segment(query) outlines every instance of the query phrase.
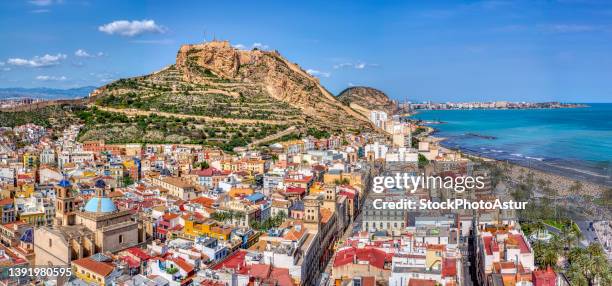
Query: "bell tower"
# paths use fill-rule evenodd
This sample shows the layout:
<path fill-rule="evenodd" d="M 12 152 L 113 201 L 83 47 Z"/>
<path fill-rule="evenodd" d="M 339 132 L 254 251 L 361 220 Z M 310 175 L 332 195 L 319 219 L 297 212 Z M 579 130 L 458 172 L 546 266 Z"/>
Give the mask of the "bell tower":
<path fill-rule="evenodd" d="M 305 226 L 309 229 L 319 231 L 320 229 L 320 202 L 318 196 L 312 195 L 308 195 L 303 199 L 304 203 L 304 212 L 305 212 L 303 221 Z"/>
<path fill-rule="evenodd" d="M 56 195 L 55 206 L 55 225 L 73 225 L 75 221 L 75 215 L 74 211 L 76 210 L 75 202 L 75 198 L 72 194 L 72 187 L 70 182 L 65 178 L 54 187 Z"/>
<path fill-rule="evenodd" d="M 331 210 L 335 210 L 336 209 L 337 195 L 336 190 L 336 186 L 332 185 L 325 185 L 324 188 L 324 198 L 323 207 Z"/>

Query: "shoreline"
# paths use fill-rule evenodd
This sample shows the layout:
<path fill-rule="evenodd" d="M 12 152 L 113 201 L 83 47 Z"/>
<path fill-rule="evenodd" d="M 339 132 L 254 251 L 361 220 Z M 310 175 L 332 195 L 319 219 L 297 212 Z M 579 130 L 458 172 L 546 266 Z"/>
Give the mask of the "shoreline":
<path fill-rule="evenodd" d="M 541 158 L 531 157 L 524 155 L 501 149 L 496 150 L 488 147 L 482 147 L 477 150 L 473 148 L 466 147 L 443 136 L 438 136 L 440 131 L 434 126 L 426 124 L 418 126 L 425 128 L 426 132 L 419 134 L 419 138 L 427 137 L 439 143 L 440 148 L 461 152 L 467 156 L 488 161 L 493 161 L 507 164 L 512 167 L 511 176 L 516 182 L 519 176 L 518 172 L 524 173 L 528 171 L 537 175 L 536 180 L 541 179 L 552 182 L 555 186 L 555 190 L 560 194 L 568 195 L 570 187 L 574 185 L 577 180 L 582 184 L 582 194 L 594 196 L 598 196 L 606 190 L 612 188 L 612 177 L 610 174 L 610 165 L 599 166 L 577 160 L 558 158 Z"/>
<path fill-rule="evenodd" d="M 510 167 L 509 177 L 514 181 L 520 181 L 520 177 L 530 173 L 534 175 L 534 181 L 544 180 L 550 182 L 549 187 L 554 190 L 555 190 L 558 195 L 566 196 L 571 195 L 587 195 L 597 197 L 601 195 L 604 191 L 611 187 L 583 178 L 572 177 L 570 174 L 558 172 L 549 169 L 545 170 L 540 165 L 529 166 L 525 166 L 515 162 L 501 160 L 485 156 L 481 154 L 474 154 L 467 150 L 457 147 L 451 147 L 440 145 L 443 149 L 462 152 L 467 158 L 477 159 L 489 162 L 495 162 L 504 164 Z M 581 190 L 577 193 L 570 192 L 570 190 L 577 180 L 581 183 Z"/>

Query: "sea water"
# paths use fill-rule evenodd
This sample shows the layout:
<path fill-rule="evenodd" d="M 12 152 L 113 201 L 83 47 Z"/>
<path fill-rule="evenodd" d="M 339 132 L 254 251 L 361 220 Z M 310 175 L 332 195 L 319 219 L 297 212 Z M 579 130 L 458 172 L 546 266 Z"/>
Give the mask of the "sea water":
<path fill-rule="evenodd" d="M 575 178 L 583 179 L 612 186 L 612 103 L 598 103 L 583 108 L 500 110 L 422 110 L 412 117 L 428 121 L 440 121 L 440 124 L 430 124 L 436 131 L 435 136 L 447 138 L 442 145 L 451 148 L 461 149 L 465 152 L 515 163 Z"/>

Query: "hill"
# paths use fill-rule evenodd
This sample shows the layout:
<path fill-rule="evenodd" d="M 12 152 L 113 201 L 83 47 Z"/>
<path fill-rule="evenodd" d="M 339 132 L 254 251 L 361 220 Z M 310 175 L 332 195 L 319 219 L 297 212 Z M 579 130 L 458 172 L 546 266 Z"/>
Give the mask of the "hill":
<path fill-rule="evenodd" d="M 183 45 L 177 53 L 176 63 L 149 75 L 119 80 L 95 90 L 89 99 L 91 109 L 80 112 L 79 116 L 87 123 L 80 136 L 80 140 L 103 139 L 109 142 L 168 142 L 218 145 L 226 149 L 275 138 L 275 134 L 292 137 L 307 133 L 326 134 L 361 131 L 374 129 L 367 118 L 341 102 L 322 86 L 317 79 L 307 73 L 297 65 L 288 61 L 275 51 L 252 50 L 248 51 L 236 49 L 227 42 L 216 41 L 192 45 Z"/>
<path fill-rule="evenodd" d="M 396 113 L 398 109 L 397 103 L 389 98 L 386 94 L 379 90 L 373 88 L 361 86 L 351 87 L 344 90 L 338 95 L 338 99 L 342 102 L 368 117 L 371 110 L 378 110 L 385 111 L 390 114 Z"/>

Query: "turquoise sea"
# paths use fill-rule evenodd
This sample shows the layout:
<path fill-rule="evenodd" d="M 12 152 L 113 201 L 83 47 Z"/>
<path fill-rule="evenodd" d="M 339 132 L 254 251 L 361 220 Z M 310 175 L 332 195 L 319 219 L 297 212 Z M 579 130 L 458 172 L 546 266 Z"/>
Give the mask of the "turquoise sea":
<path fill-rule="evenodd" d="M 586 104 L 590 107 L 580 108 L 555 109 L 499 110 L 448 110 L 418 111 L 414 118 L 430 121 L 439 121 L 443 123 L 427 124 L 436 129 L 435 136 L 447 138 L 442 144 L 447 147 L 460 149 L 465 152 L 507 161 L 576 178 L 580 178 L 607 185 L 612 185 L 612 103 L 601 104 Z"/>

